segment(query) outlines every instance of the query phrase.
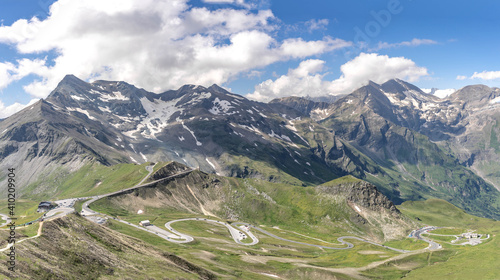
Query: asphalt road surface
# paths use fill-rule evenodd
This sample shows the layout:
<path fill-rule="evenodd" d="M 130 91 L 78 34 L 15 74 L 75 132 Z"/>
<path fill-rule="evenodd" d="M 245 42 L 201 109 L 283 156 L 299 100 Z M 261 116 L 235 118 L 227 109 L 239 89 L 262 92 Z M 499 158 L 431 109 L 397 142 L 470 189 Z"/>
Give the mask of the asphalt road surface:
<path fill-rule="evenodd" d="M 128 225 L 151 233 L 171 242 L 180 243 L 187 243 L 191 242 L 195 239 L 188 235 L 182 233 L 172 228 L 171 224 L 182 221 L 200 221 L 219 224 L 225 226 L 229 231 L 233 239 L 237 244 L 249 246 L 257 244 L 259 240 L 249 229 L 257 230 L 264 234 L 276 239 L 292 243 L 326 249 L 341 250 L 350 249 L 355 246 L 351 243 L 343 240 L 346 239 L 353 239 L 368 243 L 388 249 L 402 253 L 407 253 L 412 251 L 398 249 L 375 243 L 358 237 L 348 236 L 339 237 L 337 240 L 346 247 L 335 247 L 313 244 L 286 239 L 273 234 L 263 229 L 247 223 L 239 222 L 229 224 L 225 222 L 210 219 L 200 218 L 190 218 L 174 220 L 166 223 L 165 227 L 169 230 L 167 231 L 153 225 L 147 226 L 141 226 L 100 213 L 90 209 L 89 205 L 99 199 L 126 192 L 172 178 L 192 172 L 192 169 L 167 177 L 144 184 L 142 183 L 151 175 L 154 166 L 147 166 L 148 175 L 143 178 L 139 183 L 130 188 L 102 195 L 66 199 L 55 201 L 57 207 L 44 214 L 44 219 L 55 219 L 66 215 L 75 211 L 74 206 L 76 201 L 80 200 L 91 199 L 82 205 L 82 210 L 80 214 L 91 221 L 96 222 L 96 215 L 103 216 Z M 421 237 L 422 233 L 436 229 L 438 227 L 425 227 L 420 229 L 413 231 L 411 235 L 418 239 L 429 243 L 428 250 L 438 250 L 442 246 L 431 240 Z M 245 243 L 240 241 L 247 238 L 253 239 L 251 243 Z M 5 214 L 0 214 L 3 218 L 9 218 Z"/>
<path fill-rule="evenodd" d="M 254 245 L 259 242 L 258 238 L 250 232 L 250 229 L 254 229 L 263 233 L 264 234 L 276 239 L 292 243 L 326 249 L 341 250 L 350 249 L 355 246 L 351 243 L 343 240 L 346 239 L 353 239 L 368 243 L 402 253 L 407 253 L 411 251 L 394 248 L 383 245 L 357 237 L 349 236 L 339 237 L 337 240 L 343 245 L 347 245 L 344 247 L 335 247 L 313 244 L 282 238 L 263 229 L 247 223 L 238 222 L 230 224 L 216 220 L 201 218 L 188 218 L 184 219 L 180 219 L 171 221 L 166 223 L 165 226 L 168 230 L 175 234 L 178 238 L 174 240 L 170 239 L 169 241 L 181 243 L 187 243 L 192 241 L 195 239 L 188 235 L 182 233 L 172 228 L 171 224 L 180 221 L 198 221 L 215 223 L 226 226 L 230 232 L 235 242 L 241 245 Z M 242 237 L 250 237 L 253 241 L 250 243 L 244 243 L 240 241 L 244 238 Z"/>
<path fill-rule="evenodd" d="M 193 169 L 188 170 L 174 175 L 170 176 L 157 180 L 144 184 L 143 183 L 151 174 L 153 171 L 153 166 L 148 166 L 145 168 L 149 171 L 148 175 L 143 178 L 143 180 L 134 186 L 123 190 L 117 191 L 111 193 L 90 197 L 91 199 L 83 204 L 82 207 L 82 213 L 81 211 L 82 216 L 86 217 L 90 215 L 94 215 L 101 214 L 95 211 L 94 211 L 89 208 L 89 205 L 99 199 L 123 193 L 139 188 L 146 186 L 148 186 L 165 180 L 186 174 L 187 174 L 193 171 Z"/>
<path fill-rule="evenodd" d="M 184 239 L 186 241 L 184 243 L 190 242 L 194 240 L 191 236 L 181 233 L 172 228 L 171 225 L 173 223 L 183 221 L 198 221 L 214 223 L 222 225 L 226 227 L 229 231 L 233 239 L 237 244 L 244 245 L 256 245 L 259 241 L 250 231 L 242 228 L 238 229 L 227 223 L 220 221 L 210 219 L 200 218 L 187 218 L 185 219 L 174 220 L 166 223 L 165 226 L 167 229 L 179 237 L 180 239 Z M 249 243 L 245 243 L 241 241 L 246 238 L 251 238 L 253 242 Z"/>
<path fill-rule="evenodd" d="M 341 245 L 348 245 L 345 247 L 334 247 L 319 245 L 296 241 L 283 238 L 275 235 L 263 229 L 247 223 L 237 222 L 232 224 L 237 225 L 243 225 L 261 232 L 264 234 L 274 238 L 280 240 L 293 243 L 298 244 L 315 247 L 319 248 L 328 249 L 340 250 L 349 249 L 354 247 L 354 245 L 348 242 L 342 240 L 342 241 L 339 240 L 340 243 L 341 241 Z"/>
<path fill-rule="evenodd" d="M 71 207 L 58 207 L 56 208 L 51 210 L 44 214 L 43 217 L 44 220 L 54 219 L 62 217 L 75 211 L 75 209 Z"/>
<path fill-rule="evenodd" d="M 412 235 L 416 238 L 423 241 L 427 242 L 430 245 L 425 249 L 432 250 L 437 250 L 442 248 L 442 246 L 440 244 L 433 241 L 429 239 L 422 237 L 421 234 L 425 232 L 429 232 L 433 230 L 438 229 L 438 227 L 425 227 L 416 230 L 412 232 Z"/>

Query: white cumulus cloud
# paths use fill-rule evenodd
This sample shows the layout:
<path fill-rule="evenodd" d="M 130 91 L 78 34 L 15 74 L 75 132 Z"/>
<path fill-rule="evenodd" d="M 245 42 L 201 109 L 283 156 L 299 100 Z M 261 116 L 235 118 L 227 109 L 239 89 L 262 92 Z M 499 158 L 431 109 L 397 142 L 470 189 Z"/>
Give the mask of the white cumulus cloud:
<path fill-rule="evenodd" d="M 25 58 L 23 59 L 18 59 L 15 64 L 10 62 L 0 62 L 0 90 L 3 89 L 13 82 L 21 79 L 26 76 L 30 74 L 43 75 L 48 69 L 45 65 L 46 63 L 46 59 L 29 59 Z"/>
<path fill-rule="evenodd" d="M 21 19 L 8 26 L 0 26 L 0 43 L 13 45 L 20 54 L 39 55 L 51 51 L 57 56 L 53 59 L 21 60 L 14 62 L 0 61 L 0 88 L 31 73 L 39 77 L 33 82 L 24 86 L 25 91 L 36 97 L 46 97 L 66 74 L 73 74 L 83 79 L 123 80 L 149 90 L 158 92 L 178 87 L 184 84 L 202 84 L 223 83 L 240 74 L 264 67 L 275 62 L 293 59 L 302 59 L 351 45 L 346 41 L 328 37 L 318 40 L 308 41 L 298 38 L 289 38 L 278 40 L 274 38 L 275 17 L 270 10 L 251 11 L 247 9 L 210 9 L 190 6 L 187 0 L 58 0 L 50 8 L 48 18 L 41 20 L 36 17 L 28 20 Z M 255 1 L 233 0 L 234 4 L 249 5 Z M 204 0 L 210 2 L 230 2 L 226 1 Z"/>
<path fill-rule="evenodd" d="M 500 79 L 500 71 L 484 71 L 479 73 L 477 72 L 476 72 L 469 78 L 474 79 L 478 79 L 489 80 Z"/>
<path fill-rule="evenodd" d="M 270 79 L 256 86 L 254 92 L 245 96 L 248 98 L 261 101 L 268 101 L 275 98 L 294 95 L 295 96 L 314 96 L 325 95 L 325 90 L 328 86 L 328 82 L 323 81 L 323 74 L 319 74 L 324 68 L 325 61 L 314 59 L 309 59 L 301 62 L 299 66 L 295 69 L 289 69 L 287 75 L 283 75 L 275 80 L 274 81 Z"/>
<path fill-rule="evenodd" d="M 373 51 L 377 51 L 383 49 L 393 48 L 402 47 L 413 47 L 423 45 L 429 45 L 438 44 L 438 42 L 430 39 L 421 39 L 415 38 L 410 41 L 406 41 L 395 43 L 379 42 L 376 48 L 370 49 Z"/>
<path fill-rule="evenodd" d="M 39 101 L 39 99 L 33 99 L 27 104 L 21 104 L 17 102 L 12 104 L 8 106 L 4 106 L 6 105 L 1 101 L 0 102 L 0 119 L 8 117 L 17 112 Z"/>
<path fill-rule="evenodd" d="M 339 78 L 332 81 L 324 81 L 324 74 L 321 74 L 325 62 L 320 60 L 308 60 L 304 61 L 295 69 L 290 69 L 287 74 L 280 77 L 275 80 L 267 80 L 255 87 L 255 91 L 246 97 L 261 101 L 268 101 L 275 98 L 294 95 L 297 96 L 311 96 L 332 95 L 347 94 L 366 84 L 371 80 L 377 83 L 382 83 L 393 78 L 397 78 L 411 82 L 417 81 L 420 78 L 428 75 L 427 69 L 416 65 L 412 60 L 402 57 L 391 57 L 374 53 L 362 53 L 358 56 L 340 67 L 342 74 Z"/>
<path fill-rule="evenodd" d="M 240 6 L 244 7 L 248 9 L 256 8 L 258 7 L 258 3 L 242 0 L 202 0 L 202 2 L 212 4 L 231 4 Z"/>

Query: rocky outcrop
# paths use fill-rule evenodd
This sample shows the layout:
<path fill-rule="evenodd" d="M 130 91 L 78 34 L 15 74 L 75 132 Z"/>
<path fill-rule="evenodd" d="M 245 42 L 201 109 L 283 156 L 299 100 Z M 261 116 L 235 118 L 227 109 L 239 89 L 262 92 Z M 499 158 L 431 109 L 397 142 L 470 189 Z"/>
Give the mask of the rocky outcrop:
<path fill-rule="evenodd" d="M 389 199 L 383 194 L 377 190 L 376 186 L 370 183 L 361 180 L 357 182 L 344 183 L 337 185 L 322 185 L 317 187 L 317 190 L 324 193 L 336 195 L 344 195 L 347 201 L 367 209 L 374 211 L 379 211 L 383 209 L 390 211 L 395 216 L 399 217 L 401 213 Z"/>
<path fill-rule="evenodd" d="M 188 170 L 190 168 L 182 164 L 178 163 L 174 161 L 167 164 L 159 169 L 148 178 L 148 181 L 153 181 L 168 177 Z"/>
<path fill-rule="evenodd" d="M 385 241 L 399 238 L 406 235 L 406 233 L 417 225 L 398 210 L 393 203 L 372 184 L 355 178 L 351 176 L 346 176 L 347 179 L 339 179 L 341 183 L 334 183 L 338 180 L 327 183 L 317 187 L 318 194 L 328 196 L 342 198 L 351 210 L 348 217 L 351 222 L 364 230 L 372 240 Z"/>

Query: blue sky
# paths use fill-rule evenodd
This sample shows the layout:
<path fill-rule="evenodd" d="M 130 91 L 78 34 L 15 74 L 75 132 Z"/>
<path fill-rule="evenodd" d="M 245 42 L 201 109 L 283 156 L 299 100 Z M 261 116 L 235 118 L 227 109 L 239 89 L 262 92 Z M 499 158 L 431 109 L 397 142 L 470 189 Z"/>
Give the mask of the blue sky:
<path fill-rule="evenodd" d="M 339 1 L 315 0 L 306 1 L 280 0 L 86 0 L 0 0 L 0 117 L 5 117 L 19 110 L 28 103 L 47 96 L 65 74 L 72 74 L 89 81 L 96 79 L 123 80 L 152 91 L 159 92 L 188 83 L 207 85 L 217 83 L 237 93 L 261 101 L 288 95 L 307 95 L 346 94 L 370 80 L 381 82 L 391 78 L 402 78 L 422 88 L 458 89 L 466 85 L 482 83 L 491 86 L 500 86 L 500 37 L 499 1 L 470 1 L 363 0 Z"/>

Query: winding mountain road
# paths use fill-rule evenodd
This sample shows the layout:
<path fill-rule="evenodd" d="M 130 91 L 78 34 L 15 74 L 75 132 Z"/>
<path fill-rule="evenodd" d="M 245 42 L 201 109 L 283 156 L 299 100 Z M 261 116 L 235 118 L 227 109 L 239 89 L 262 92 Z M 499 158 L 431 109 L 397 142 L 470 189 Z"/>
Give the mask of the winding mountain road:
<path fill-rule="evenodd" d="M 412 232 L 412 235 L 416 237 L 418 239 L 428 243 L 430 245 L 425 249 L 432 250 L 437 250 L 442 248 L 442 246 L 438 243 L 432 240 L 425 238 L 421 236 L 422 233 L 431 231 L 439 228 L 437 227 L 423 227 Z"/>
<path fill-rule="evenodd" d="M 244 225 L 257 230 L 273 238 L 288 242 L 309 246 L 326 249 L 341 250 L 350 249 L 355 246 L 351 243 L 343 240 L 346 239 L 353 239 L 368 243 L 388 249 L 403 253 L 411 252 L 412 251 L 403 250 L 395 248 L 390 247 L 366 240 L 358 237 L 348 236 L 339 237 L 337 240 L 342 244 L 340 245 L 346 245 L 346 247 L 333 247 L 321 245 L 313 244 L 292 240 L 286 239 L 275 235 L 263 229 L 250 224 L 238 222 L 232 224 L 237 225 Z"/>
<path fill-rule="evenodd" d="M 168 241 L 176 243 L 188 243 L 194 241 L 193 237 L 175 230 L 172 226 L 173 223 L 185 221 L 201 221 L 225 226 L 229 231 L 231 236 L 236 243 L 242 245 L 249 246 L 258 244 L 259 240 L 249 229 L 254 229 L 270 237 L 283 241 L 297 244 L 325 249 L 340 250 L 344 250 L 354 248 L 353 244 L 343 239 L 352 239 L 357 240 L 398 252 L 402 253 L 417 252 L 389 247 L 357 237 L 351 236 L 345 236 L 337 238 L 340 244 L 346 247 L 336 247 L 313 244 L 283 238 L 276 235 L 256 226 L 242 222 L 229 223 L 211 219 L 201 218 L 189 218 L 173 220 L 165 223 L 166 230 L 153 225 L 142 226 L 136 225 L 126 221 L 97 212 L 89 208 L 89 205 L 99 199 L 132 191 L 132 190 L 151 185 L 159 182 L 190 173 L 193 169 L 188 170 L 157 180 L 144 184 L 144 181 L 152 174 L 154 166 L 146 166 L 148 173 L 139 183 L 132 187 L 102 195 L 66 199 L 55 201 L 58 205 L 57 209 L 52 209 L 43 216 L 44 219 L 54 219 L 62 217 L 75 211 L 74 207 L 74 203 L 79 200 L 91 199 L 82 205 L 81 215 L 91 221 L 95 222 L 101 219 L 99 216 L 103 216 L 116 221 L 156 235 Z M 426 227 L 413 231 L 412 234 L 418 239 L 429 243 L 428 250 L 436 250 L 441 248 L 441 245 L 431 240 L 422 237 L 421 233 L 435 229 L 435 227 Z M 246 243 L 241 241 L 249 237 L 253 241 Z M 0 214 L 3 217 L 8 219 L 8 216 Z"/>
<path fill-rule="evenodd" d="M 233 239 L 237 244 L 244 245 L 254 245 L 259 242 L 258 238 L 254 235 L 248 230 L 244 228 L 237 229 L 231 225 L 227 223 L 220 221 L 210 219 L 200 218 L 187 218 L 181 219 L 171 221 L 166 223 L 165 226 L 171 232 L 178 236 L 178 239 L 182 239 L 182 241 L 175 241 L 171 240 L 169 241 L 181 243 L 186 243 L 190 242 L 194 240 L 194 238 L 188 235 L 179 232 L 172 228 L 171 224 L 176 222 L 187 221 L 200 221 L 213 223 L 225 226 L 229 231 Z M 247 238 L 248 236 L 252 239 L 252 243 L 245 243 L 240 241 Z M 236 226 L 236 223 L 232 224 Z"/>

